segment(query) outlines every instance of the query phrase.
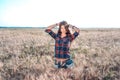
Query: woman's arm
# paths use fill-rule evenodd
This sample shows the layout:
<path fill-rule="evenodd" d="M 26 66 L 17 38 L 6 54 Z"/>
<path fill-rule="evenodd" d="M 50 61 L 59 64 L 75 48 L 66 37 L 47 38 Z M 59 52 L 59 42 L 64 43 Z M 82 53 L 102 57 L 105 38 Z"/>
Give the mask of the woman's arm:
<path fill-rule="evenodd" d="M 54 24 L 53 24 L 49 26 L 45 29 L 45 32 L 49 33 L 49 35 L 55 39 L 57 35 L 56 36 L 56 32 L 55 34 L 51 29 L 59 25 L 58 23 Z"/>
<path fill-rule="evenodd" d="M 74 26 L 70 24 L 69 23 L 70 28 L 71 28 L 75 31 L 79 33 L 80 31 L 80 29 L 75 26 Z"/>
<path fill-rule="evenodd" d="M 54 24 L 53 24 L 47 27 L 47 29 L 52 29 L 60 24 L 56 23 Z"/>
<path fill-rule="evenodd" d="M 75 31 L 73 34 L 71 34 L 70 40 L 71 42 L 79 35 L 80 29 L 70 24 L 69 23 L 69 27 Z"/>
<path fill-rule="evenodd" d="M 73 29 L 77 32 L 79 33 L 80 31 L 80 29 L 74 26 L 73 25 Z"/>

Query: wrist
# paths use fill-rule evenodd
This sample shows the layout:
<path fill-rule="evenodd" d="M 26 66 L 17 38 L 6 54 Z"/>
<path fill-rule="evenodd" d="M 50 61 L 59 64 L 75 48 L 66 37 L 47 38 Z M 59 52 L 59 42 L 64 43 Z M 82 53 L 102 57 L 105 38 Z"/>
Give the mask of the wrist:
<path fill-rule="evenodd" d="M 74 27 L 76 26 L 72 26 L 72 29 L 76 28 Z"/>
<path fill-rule="evenodd" d="M 54 24 L 57 26 L 58 26 L 58 23 Z"/>
<path fill-rule="evenodd" d="M 73 27 L 70 23 L 69 26 L 69 27 L 73 29 Z"/>

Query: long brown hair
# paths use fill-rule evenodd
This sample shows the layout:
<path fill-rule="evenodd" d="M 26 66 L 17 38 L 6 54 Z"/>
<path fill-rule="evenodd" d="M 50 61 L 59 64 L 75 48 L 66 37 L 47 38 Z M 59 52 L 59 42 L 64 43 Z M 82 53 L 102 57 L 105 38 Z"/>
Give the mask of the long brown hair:
<path fill-rule="evenodd" d="M 62 34 L 61 30 L 61 26 L 64 25 L 65 27 L 67 37 L 68 36 L 72 35 L 71 34 L 69 28 L 69 26 L 66 21 L 62 21 L 61 23 L 60 21 L 58 33 L 61 37 L 61 32 Z"/>

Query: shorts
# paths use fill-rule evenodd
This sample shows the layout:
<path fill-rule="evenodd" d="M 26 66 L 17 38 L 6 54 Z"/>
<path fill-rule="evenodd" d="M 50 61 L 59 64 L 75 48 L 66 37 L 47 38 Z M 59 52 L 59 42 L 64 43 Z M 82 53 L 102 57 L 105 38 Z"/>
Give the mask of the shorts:
<path fill-rule="evenodd" d="M 61 63 L 62 62 L 57 62 L 55 59 L 55 63 L 54 67 L 57 68 L 64 68 L 64 69 L 73 67 L 74 65 L 73 60 L 71 59 L 67 59 L 67 60 Z"/>

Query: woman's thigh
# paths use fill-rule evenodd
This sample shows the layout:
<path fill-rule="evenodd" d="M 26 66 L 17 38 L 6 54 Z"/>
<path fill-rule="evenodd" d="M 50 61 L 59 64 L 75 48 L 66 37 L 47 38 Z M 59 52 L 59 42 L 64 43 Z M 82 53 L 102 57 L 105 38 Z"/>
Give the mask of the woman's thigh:
<path fill-rule="evenodd" d="M 54 64 L 55 62 L 54 67 L 57 68 L 70 68 L 74 66 L 74 63 L 72 59 L 69 59 L 65 61 L 64 64 L 65 65 L 58 63 L 57 64 L 55 60 Z"/>

